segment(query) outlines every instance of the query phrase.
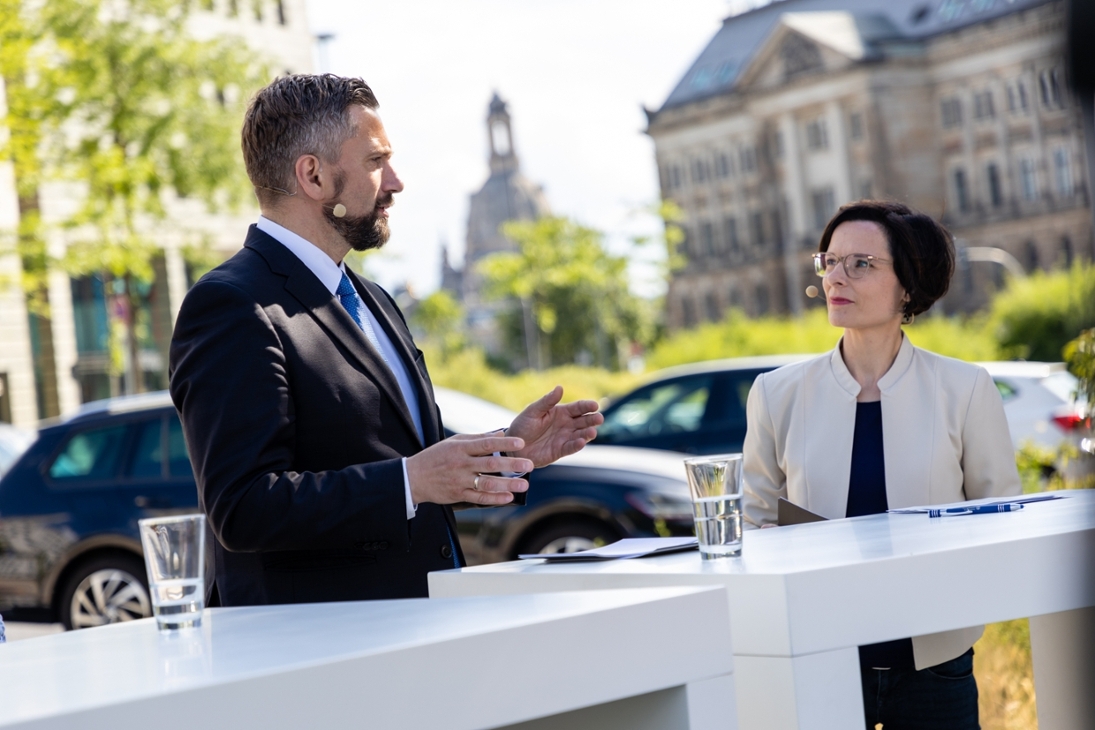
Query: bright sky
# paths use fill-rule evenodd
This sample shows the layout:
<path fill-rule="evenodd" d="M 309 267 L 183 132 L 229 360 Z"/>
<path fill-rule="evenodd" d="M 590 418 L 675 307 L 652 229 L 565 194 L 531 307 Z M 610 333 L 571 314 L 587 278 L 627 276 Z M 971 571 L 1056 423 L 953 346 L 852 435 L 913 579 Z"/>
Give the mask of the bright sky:
<path fill-rule="evenodd" d="M 652 143 L 642 132 L 646 122 L 640 106 L 657 108 L 739 0 L 404 0 L 384 3 L 355 0 L 308 0 L 309 21 L 315 33 L 336 33 L 327 53 L 328 71 L 362 77 L 373 87 L 395 154 L 394 163 L 406 186 L 392 211 L 392 239 L 382 252 L 369 258 L 368 269 L 388 289 L 407 281 L 419 297 L 439 287 L 440 241 L 448 242 L 451 262 L 462 264 L 469 195 L 479 189 L 488 175 L 485 115 L 494 89 L 508 102 L 514 129 L 514 145 L 525 175 L 543 186 L 553 211 L 608 233 L 613 250 L 623 251 L 630 235 L 656 230 L 656 221 L 635 211 L 655 201 L 658 193 Z M 656 292 L 652 266 L 633 266 L 635 290 L 647 295 Z"/>

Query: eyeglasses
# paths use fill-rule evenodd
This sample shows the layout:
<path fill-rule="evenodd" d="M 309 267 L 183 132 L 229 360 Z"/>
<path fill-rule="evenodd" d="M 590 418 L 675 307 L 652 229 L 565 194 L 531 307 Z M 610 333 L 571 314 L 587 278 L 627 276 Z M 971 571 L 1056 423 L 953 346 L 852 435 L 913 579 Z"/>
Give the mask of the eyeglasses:
<path fill-rule="evenodd" d="M 815 265 L 815 270 L 818 277 L 823 277 L 832 272 L 839 262 L 841 263 L 847 276 L 852 279 L 862 278 L 870 269 L 874 268 L 876 263 L 892 263 L 891 260 L 878 258 L 870 255 L 854 253 L 841 257 L 825 252 L 820 252 L 812 255 Z"/>

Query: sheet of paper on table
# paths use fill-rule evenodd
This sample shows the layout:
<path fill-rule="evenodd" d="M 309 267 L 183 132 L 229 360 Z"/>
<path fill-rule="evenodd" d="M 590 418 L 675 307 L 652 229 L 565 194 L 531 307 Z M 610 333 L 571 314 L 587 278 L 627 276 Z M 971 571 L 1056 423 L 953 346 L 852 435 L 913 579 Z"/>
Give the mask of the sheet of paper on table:
<path fill-rule="evenodd" d="M 967 501 L 950 504 L 923 506 L 886 510 L 891 514 L 927 514 L 932 510 L 1002 504 L 1025 504 L 1050 500 L 1061 499 L 1060 495 L 1049 493 L 1043 493 L 1016 497 L 991 498 Z"/>
<path fill-rule="evenodd" d="M 668 538 L 633 538 L 623 539 L 608 545 L 584 551 L 570 553 L 526 554 L 519 555 L 519 559 L 543 559 L 554 562 L 629 559 L 693 549 L 697 547 L 698 543 L 696 537 L 672 537 Z"/>

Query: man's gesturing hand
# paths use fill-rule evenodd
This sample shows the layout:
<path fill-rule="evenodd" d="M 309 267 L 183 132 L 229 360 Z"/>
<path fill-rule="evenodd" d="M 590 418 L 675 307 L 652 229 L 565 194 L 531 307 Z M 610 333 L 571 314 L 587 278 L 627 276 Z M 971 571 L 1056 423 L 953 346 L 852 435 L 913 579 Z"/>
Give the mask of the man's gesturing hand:
<path fill-rule="evenodd" d="M 446 439 L 408 458 L 406 462 L 407 474 L 413 502 L 419 504 L 426 502 L 445 504 L 464 502 L 486 505 L 503 505 L 513 500 L 512 492 L 525 492 L 528 487 L 526 480 L 489 475 L 498 472 L 523 473 L 533 470 L 533 464 L 526 458 L 494 456 L 495 452 L 513 452 L 525 447 L 522 438 L 482 435 L 463 435 Z"/>
<path fill-rule="evenodd" d="M 599 407 L 597 401 L 585 400 L 559 405 L 564 389 L 558 385 L 552 391 L 527 407 L 516 417 L 507 432 L 508 436 L 524 439 L 525 446 L 517 450 L 508 450 L 515 456 L 520 456 L 531 460 L 537 468 L 545 466 L 563 457 L 577 452 L 596 437 L 596 427 L 603 423 L 604 417 L 597 411 Z"/>

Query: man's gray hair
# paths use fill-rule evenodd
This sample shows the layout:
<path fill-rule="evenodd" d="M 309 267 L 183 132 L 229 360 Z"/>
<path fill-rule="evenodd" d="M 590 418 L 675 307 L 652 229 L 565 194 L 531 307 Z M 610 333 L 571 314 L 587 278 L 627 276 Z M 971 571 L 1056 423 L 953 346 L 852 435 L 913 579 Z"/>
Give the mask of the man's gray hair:
<path fill-rule="evenodd" d="M 247 110 L 241 133 L 241 143 L 246 170 L 261 205 L 275 207 L 280 196 L 296 194 L 295 164 L 301 155 L 312 154 L 327 162 L 334 162 L 339 158 L 341 147 L 357 131 L 347 110 L 356 104 L 372 110 L 378 109 L 378 103 L 369 86 L 361 78 L 349 78 L 328 74 L 317 75 L 301 74 L 281 77 L 255 94 Z"/>

